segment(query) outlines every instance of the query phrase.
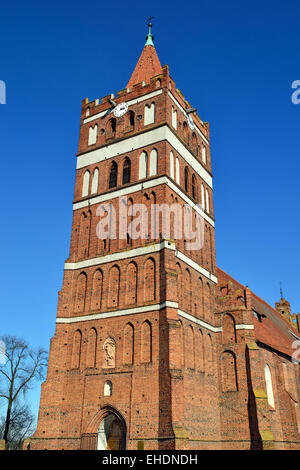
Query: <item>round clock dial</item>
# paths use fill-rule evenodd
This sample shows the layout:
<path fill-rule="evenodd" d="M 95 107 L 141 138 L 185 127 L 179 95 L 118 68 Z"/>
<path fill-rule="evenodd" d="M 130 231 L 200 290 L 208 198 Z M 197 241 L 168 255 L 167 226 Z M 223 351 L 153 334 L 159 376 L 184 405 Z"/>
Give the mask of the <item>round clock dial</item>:
<path fill-rule="evenodd" d="M 124 103 L 119 103 L 114 109 L 113 114 L 114 112 L 115 117 L 120 117 L 124 115 L 127 111 L 128 110 L 128 106 L 127 103 L 123 102 Z"/>
<path fill-rule="evenodd" d="M 188 123 L 190 128 L 193 130 L 195 126 L 193 120 L 192 116 L 189 114 L 187 116 Z"/>

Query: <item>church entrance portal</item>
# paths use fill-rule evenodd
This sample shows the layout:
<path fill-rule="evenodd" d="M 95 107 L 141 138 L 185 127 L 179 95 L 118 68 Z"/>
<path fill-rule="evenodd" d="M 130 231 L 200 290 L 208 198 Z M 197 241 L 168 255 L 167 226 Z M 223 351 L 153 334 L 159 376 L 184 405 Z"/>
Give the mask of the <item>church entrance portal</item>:
<path fill-rule="evenodd" d="M 125 428 L 125 424 L 114 414 L 110 413 L 101 421 L 98 431 L 98 443 L 97 450 L 125 450 L 126 434 Z"/>

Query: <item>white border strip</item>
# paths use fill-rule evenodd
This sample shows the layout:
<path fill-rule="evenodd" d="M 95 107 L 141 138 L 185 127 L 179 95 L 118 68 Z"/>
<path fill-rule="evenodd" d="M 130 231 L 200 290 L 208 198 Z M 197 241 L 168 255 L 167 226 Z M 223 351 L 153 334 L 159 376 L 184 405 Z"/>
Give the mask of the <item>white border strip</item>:
<path fill-rule="evenodd" d="M 72 323 L 84 321 L 95 320 L 106 318 L 110 318 L 115 317 L 141 313 L 146 313 L 152 311 L 156 311 L 167 307 L 174 308 L 178 308 L 178 303 L 176 302 L 166 301 L 160 304 L 155 304 L 142 307 L 137 307 L 126 309 L 108 312 L 86 315 L 74 317 L 66 318 L 58 317 L 56 320 L 57 323 Z"/>
<path fill-rule="evenodd" d="M 248 330 L 252 330 L 254 329 L 254 325 L 248 324 L 238 324 L 240 325 L 236 325 L 236 330 L 241 330 L 243 329 Z"/>
<path fill-rule="evenodd" d="M 138 103 L 156 96 L 162 94 L 162 89 L 160 89 L 160 90 L 149 93 L 138 98 L 127 101 L 126 102 L 128 106 L 133 105 Z M 94 115 L 83 120 L 83 124 L 89 123 L 90 122 L 103 116 L 108 113 L 109 109 L 106 110 L 101 112 Z M 115 99 L 119 98 L 118 95 Z"/>
<path fill-rule="evenodd" d="M 72 263 L 64 263 L 64 270 L 74 270 L 81 269 L 98 265 L 130 258 L 144 255 L 156 253 L 164 249 L 169 249 L 175 251 L 175 256 L 203 275 L 208 279 L 215 283 L 219 282 L 218 281 L 217 277 L 212 274 L 208 271 L 203 268 L 184 254 L 177 250 L 174 242 L 167 240 L 165 240 L 159 243 L 153 244 L 126 251 L 118 252 L 113 254 Z"/>
<path fill-rule="evenodd" d="M 67 270 L 75 270 L 93 266 L 126 259 L 143 255 L 152 254 L 160 251 L 164 248 L 175 250 L 175 244 L 170 241 L 165 240 L 159 243 L 155 243 L 145 246 L 125 251 L 117 252 L 112 254 L 86 260 L 78 262 L 70 263 L 65 263 L 64 268 Z"/>
<path fill-rule="evenodd" d="M 175 255 L 177 258 L 181 260 L 200 273 L 215 283 L 219 282 L 218 281 L 217 277 L 212 274 L 204 268 L 191 259 L 181 252 L 177 250 L 176 249 Z"/>
<path fill-rule="evenodd" d="M 142 307 L 138 307 L 94 314 L 80 316 L 74 317 L 59 317 L 56 319 L 56 323 L 65 324 L 70 324 L 79 322 L 92 321 L 129 315 L 142 313 L 146 313 L 160 310 L 167 307 L 172 308 L 178 309 L 178 315 L 211 331 L 215 333 L 222 332 L 222 326 L 215 327 L 179 309 L 178 308 L 178 302 L 166 301 L 159 304 L 155 304 Z M 236 329 L 243 329 L 247 327 L 246 329 L 252 329 L 253 325 L 236 325 Z"/>
<path fill-rule="evenodd" d="M 211 331 L 216 332 L 220 332 L 222 331 L 222 327 L 215 327 L 183 311 L 179 309 L 178 310 L 178 315 L 179 315 L 188 320 L 200 325 L 205 328 Z"/>
<path fill-rule="evenodd" d="M 196 158 L 182 143 L 178 138 L 170 129 L 167 125 L 163 125 L 163 126 L 153 129 L 108 145 L 77 156 L 77 169 L 83 168 L 92 164 L 96 164 L 121 154 L 125 154 L 138 149 L 143 148 L 149 145 L 153 145 L 158 142 L 166 140 L 180 155 L 206 183 L 212 189 L 212 177 Z"/>
<path fill-rule="evenodd" d="M 204 210 L 195 203 L 176 186 L 172 180 L 167 176 L 162 177 L 158 177 L 157 179 L 153 179 L 124 188 L 110 192 L 99 196 L 95 196 L 80 202 L 73 203 L 73 209 L 74 211 L 88 206 L 100 203 L 123 196 L 132 195 L 133 193 L 152 188 L 158 186 L 162 184 L 166 184 L 180 197 L 187 203 L 213 227 L 215 227 L 215 224 L 211 217 L 204 212 Z"/>

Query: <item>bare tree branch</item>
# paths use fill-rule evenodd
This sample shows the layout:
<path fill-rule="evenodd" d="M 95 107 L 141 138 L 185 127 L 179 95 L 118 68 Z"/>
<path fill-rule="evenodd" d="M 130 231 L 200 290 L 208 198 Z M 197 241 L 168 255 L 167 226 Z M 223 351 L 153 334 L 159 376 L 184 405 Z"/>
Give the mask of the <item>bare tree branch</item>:
<path fill-rule="evenodd" d="M 7 408 L 4 430 L 1 433 L 7 444 L 10 428 L 13 423 L 12 419 L 12 415 L 17 403 L 21 391 L 25 397 L 33 382 L 43 380 L 47 361 L 46 351 L 40 348 L 36 351 L 30 348 L 28 344 L 22 339 L 11 336 L 5 336 L 0 338 L 4 342 L 6 351 L 5 354 L 8 361 L 4 364 L 0 364 L 0 379 L 2 379 L 0 394 L 0 399 L 6 400 Z"/>

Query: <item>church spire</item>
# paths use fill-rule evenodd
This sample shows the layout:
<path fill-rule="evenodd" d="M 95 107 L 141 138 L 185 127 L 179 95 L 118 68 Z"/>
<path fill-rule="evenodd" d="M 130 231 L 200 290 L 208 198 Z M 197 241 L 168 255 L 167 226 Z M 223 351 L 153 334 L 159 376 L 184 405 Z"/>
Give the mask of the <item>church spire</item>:
<path fill-rule="evenodd" d="M 154 46 L 153 40 L 154 38 L 152 34 L 152 25 L 151 21 L 153 17 L 148 18 L 148 26 L 149 30 L 143 50 L 127 86 L 129 88 L 138 83 L 142 82 L 149 83 L 151 77 L 158 75 L 162 73 L 162 68 Z"/>

